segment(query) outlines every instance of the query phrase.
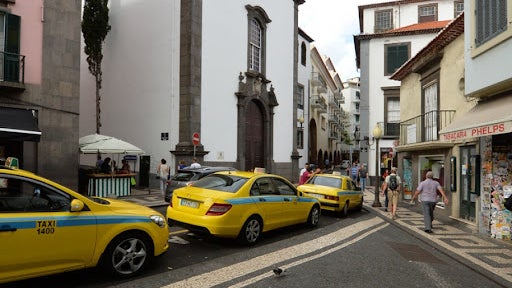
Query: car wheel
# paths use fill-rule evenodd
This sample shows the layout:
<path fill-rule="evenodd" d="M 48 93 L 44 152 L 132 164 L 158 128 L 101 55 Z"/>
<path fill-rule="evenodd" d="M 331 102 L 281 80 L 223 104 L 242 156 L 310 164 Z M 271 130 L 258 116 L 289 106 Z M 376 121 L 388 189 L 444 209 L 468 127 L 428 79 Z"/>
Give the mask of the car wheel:
<path fill-rule="evenodd" d="M 314 205 L 311 210 L 309 214 L 307 222 L 308 226 L 312 227 L 316 227 L 318 224 L 320 216 L 321 210 L 320 212 L 320 208 L 318 205 Z"/>
<path fill-rule="evenodd" d="M 259 217 L 255 216 L 251 216 L 244 224 L 242 228 L 238 237 L 239 242 L 246 245 L 254 245 L 258 240 L 262 232 L 262 221 Z"/>
<path fill-rule="evenodd" d="M 346 200 L 345 204 L 340 212 L 340 216 L 345 217 L 349 216 L 348 215 L 349 202 L 347 201 Z"/>
<path fill-rule="evenodd" d="M 152 243 L 147 236 L 141 233 L 133 232 L 129 232 L 119 235 L 113 239 L 102 256 L 101 265 L 105 270 L 118 277 L 129 277 L 138 274 L 146 265 L 151 260 L 153 253 Z"/>

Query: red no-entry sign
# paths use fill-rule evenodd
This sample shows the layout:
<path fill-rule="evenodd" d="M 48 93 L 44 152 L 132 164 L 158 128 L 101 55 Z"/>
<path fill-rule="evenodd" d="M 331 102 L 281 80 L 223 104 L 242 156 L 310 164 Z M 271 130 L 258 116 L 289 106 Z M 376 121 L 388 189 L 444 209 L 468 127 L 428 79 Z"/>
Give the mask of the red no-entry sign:
<path fill-rule="evenodd" d="M 194 146 L 195 146 L 199 145 L 200 141 L 200 137 L 198 132 L 194 132 L 192 136 L 192 142 Z"/>

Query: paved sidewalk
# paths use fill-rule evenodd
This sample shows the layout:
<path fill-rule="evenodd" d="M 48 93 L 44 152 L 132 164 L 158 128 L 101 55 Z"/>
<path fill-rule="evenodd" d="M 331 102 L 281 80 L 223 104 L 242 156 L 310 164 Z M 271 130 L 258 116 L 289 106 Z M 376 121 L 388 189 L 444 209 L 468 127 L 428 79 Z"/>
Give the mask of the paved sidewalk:
<path fill-rule="evenodd" d="M 434 213 L 433 230 L 432 235 L 424 232 L 423 214 L 421 204 L 411 205 L 408 200 L 398 201 L 397 220 L 392 220 L 388 212 L 385 212 L 385 207 L 371 207 L 375 200 L 374 191 L 374 187 L 366 187 L 364 204 L 367 210 L 379 214 L 391 223 L 412 234 L 417 238 L 429 244 L 477 272 L 482 274 L 492 279 L 498 284 L 504 287 L 512 287 L 512 241 L 497 239 L 478 233 L 477 226 L 469 222 L 465 223 L 450 217 L 450 208 L 449 204 L 445 209 L 436 208 Z M 384 206 L 384 196 L 380 196 L 380 203 Z"/>

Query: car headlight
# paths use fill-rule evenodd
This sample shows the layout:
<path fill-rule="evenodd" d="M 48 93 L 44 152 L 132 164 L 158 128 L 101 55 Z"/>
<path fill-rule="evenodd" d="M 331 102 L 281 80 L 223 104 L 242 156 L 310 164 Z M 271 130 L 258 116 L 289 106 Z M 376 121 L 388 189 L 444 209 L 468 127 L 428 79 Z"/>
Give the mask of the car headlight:
<path fill-rule="evenodd" d="M 160 227 L 163 228 L 165 227 L 166 223 L 163 217 L 159 215 L 151 215 L 150 218 L 152 221 Z"/>

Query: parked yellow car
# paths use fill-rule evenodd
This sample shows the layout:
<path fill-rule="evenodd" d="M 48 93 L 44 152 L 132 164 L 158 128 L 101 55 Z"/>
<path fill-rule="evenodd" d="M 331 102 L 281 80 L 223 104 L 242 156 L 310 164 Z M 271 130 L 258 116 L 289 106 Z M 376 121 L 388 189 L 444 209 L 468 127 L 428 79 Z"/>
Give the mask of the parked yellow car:
<path fill-rule="evenodd" d="M 349 210 L 361 210 L 363 205 L 363 193 L 359 187 L 348 176 L 336 174 L 316 174 L 309 179 L 306 183 L 297 187 L 298 191 L 302 192 L 305 194 L 316 198 L 320 201 L 322 209 L 336 212 L 346 216 Z"/>
<path fill-rule="evenodd" d="M 2 167 L 0 174 L 0 283 L 35 277 L 100 265 L 103 269 L 117 276 L 126 277 L 139 273 L 153 257 L 167 252 L 169 232 L 164 216 L 150 208 L 119 200 L 92 197 L 88 198 L 56 183 L 27 171 Z"/>
<path fill-rule="evenodd" d="M 317 199 L 306 196 L 302 196 L 290 182 L 281 176 L 269 174 L 238 171 L 225 171 L 211 174 L 195 182 L 190 186 L 175 190 L 170 205 L 167 210 L 167 217 L 170 225 L 174 224 L 188 229 L 196 233 L 209 234 L 219 237 L 236 238 L 241 242 L 248 245 L 254 245 L 260 237 L 262 232 L 300 223 L 306 223 L 312 226 L 317 226 L 320 215 L 320 205 Z"/>

